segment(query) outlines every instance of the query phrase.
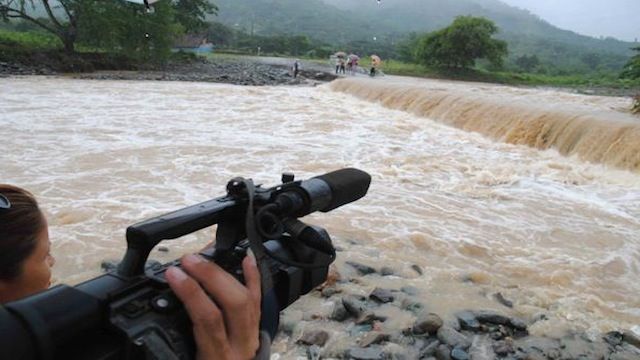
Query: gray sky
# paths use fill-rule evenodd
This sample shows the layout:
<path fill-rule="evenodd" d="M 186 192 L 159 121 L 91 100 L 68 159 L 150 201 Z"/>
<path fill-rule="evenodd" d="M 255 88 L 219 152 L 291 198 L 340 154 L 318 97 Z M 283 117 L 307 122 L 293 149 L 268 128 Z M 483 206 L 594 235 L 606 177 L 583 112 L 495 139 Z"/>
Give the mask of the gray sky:
<path fill-rule="evenodd" d="M 508 4 L 526 9 L 554 25 L 564 29 L 571 30 L 583 34 L 597 37 L 602 36 L 611 36 L 623 40 L 632 41 L 637 38 L 640 40 L 640 0 L 500 0 Z"/>

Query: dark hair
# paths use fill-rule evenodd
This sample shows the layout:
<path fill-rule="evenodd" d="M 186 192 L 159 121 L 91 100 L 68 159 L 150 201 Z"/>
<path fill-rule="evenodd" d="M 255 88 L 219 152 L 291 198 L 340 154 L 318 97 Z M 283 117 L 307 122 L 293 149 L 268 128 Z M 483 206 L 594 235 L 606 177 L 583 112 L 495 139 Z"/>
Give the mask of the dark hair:
<path fill-rule="evenodd" d="M 0 184 L 0 193 L 10 201 L 11 205 L 9 209 L 0 209 L 0 279 L 5 280 L 10 280 L 14 279 L 20 275 L 23 263 L 33 252 L 36 246 L 38 236 L 45 225 L 45 220 L 34 196 L 26 190 L 10 185 Z"/>

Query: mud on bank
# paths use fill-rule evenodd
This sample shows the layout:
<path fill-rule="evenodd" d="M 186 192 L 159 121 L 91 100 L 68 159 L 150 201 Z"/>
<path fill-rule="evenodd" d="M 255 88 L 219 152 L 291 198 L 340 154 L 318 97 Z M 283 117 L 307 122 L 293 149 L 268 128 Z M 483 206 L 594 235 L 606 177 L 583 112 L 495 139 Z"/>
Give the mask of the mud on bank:
<path fill-rule="evenodd" d="M 176 56 L 165 64 L 159 65 L 140 63 L 119 55 L 93 53 L 71 56 L 59 51 L 0 54 L 0 77 L 20 75 L 69 75 L 75 78 L 102 80 L 139 80 L 211 82 L 253 86 L 286 85 L 304 85 L 313 86 L 336 78 L 335 74 L 317 69 L 302 70 L 295 79 L 288 65 L 243 57 L 236 59 L 229 58 L 212 60 L 188 55 Z"/>

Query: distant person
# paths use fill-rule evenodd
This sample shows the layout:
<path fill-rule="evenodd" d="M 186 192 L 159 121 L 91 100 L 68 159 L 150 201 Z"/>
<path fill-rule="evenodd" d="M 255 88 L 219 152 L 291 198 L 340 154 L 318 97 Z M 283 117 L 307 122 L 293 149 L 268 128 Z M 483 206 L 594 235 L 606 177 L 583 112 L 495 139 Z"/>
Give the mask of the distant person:
<path fill-rule="evenodd" d="M 346 73 L 345 68 L 346 68 L 345 64 L 345 60 L 342 58 L 340 58 L 340 71 L 343 75 L 344 74 Z"/>
<path fill-rule="evenodd" d="M 342 59 L 339 57 L 336 58 L 336 64 L 335 62 L 336 67 L 335 74 L 339 74 L 341 63 Z"/>
<path fill-rule="evenodd" d="M 377 68 L 381 65 L 381 59 L 376 55 L 372 55 L 371 58 L 371 66 L 369 75 L 372 77 L 376 76 L 378 71 L 377 72 Z"/>
<path fill-rule="evenodd" d="M 296 79 L 301 69 L 300 59 L 296 59 L 293 65 L 293 77 Z"/>
<path fill-rule="evenodd" d="M 354 59 L 350 57 L 347 62 L 347 73 L 350 73 L 348 74 L 353 75 L 353 63 Z"/>
<path fill-rule="evenodd" d="M 182 258 L 182 269 L 171 267 L 166 271 L 166 278 L 171 288 L 184 305 L 192 321 L 198 359 L 269 359 L 270 340 L 268 334 L 258 332 L 261 312 L 261 297 L 260 274 L 253 255 L 246 256 L 242 263 L 246 286 L 239 282 L 217 265 L 197 255 L 187 255 Z M 50 251 L 48 223 L 35 198 L 31 193 L 15 186 L 0 184 L 0 304 L 16 301 L 45 290 L 51 285 L 51 269 L 56 262 Z"/>

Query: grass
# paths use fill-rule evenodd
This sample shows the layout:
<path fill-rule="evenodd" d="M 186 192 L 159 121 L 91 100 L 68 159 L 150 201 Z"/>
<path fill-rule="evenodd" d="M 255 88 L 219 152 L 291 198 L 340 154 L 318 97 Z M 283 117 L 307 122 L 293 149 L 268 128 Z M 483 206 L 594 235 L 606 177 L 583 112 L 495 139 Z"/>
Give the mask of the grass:
<path fill-rule="evenodd" d="M 600 89 L 623 90 L 623 92 L 640 92 L 640 79 L 620 79 L 616 73 L 560 75 L 549 75 L 500 71 L 489 71 L 481 69 L 451 70 L 436 69 L 417 64 L 389 60 L 383 62 L 382 71 L 387 74 L 394 75 L 470 81 L 497 83 L 513 85 L 567 87 L 585 91 L 589 89 Z M 361 59 L 360 66 L 366 68 L 370 66 L 370 59 Z"/>
<path fill-rule="evenodd" d="M 52 34 L 40 32 L 18 32 L 0 29 L 0 45 L 9 46 L 18 46 L 26 50 L 48 50 L 60 48 L 63 46 L 60 40 Z"/>
<path fill-rule="evenodd" d="M 631 94 L 640 93 L 640 79 L 633 80 L 621 79 L 614 73 L 565 75 L 559 76 L 501 71 L 496 72 L 479 69 L 473 69 L 450 71 L 426 67 L 422 65 L 391 60 L 383 61 L 382 69 L 386 74 L 395 75 L 443 79 L 486 82 L 517 85 L 563 87 L 576 89 L 580 91 L 590 92 L 596 89 L 598 93 L 611 94 Z M 52 34 L 38 31 L 18 32 L 0 28 L 0 58 L 25 57 L 31 52 L 39 52 L 59 51 L 63 47 L 61 41 Z M 219 51 L 210 56 L 220 59 L 232 61 L 243 56 L 233 52 L 224 54 Z M 76 50 L 81 53 L 105 53 L 101 50 L 78 45 Z M 370 59 L 365 57 L 360 60 L 359 66 L 367 70 L 370 66 Z M 305 59 L 320 64 L 327 64 L 327 59 Z"/>

